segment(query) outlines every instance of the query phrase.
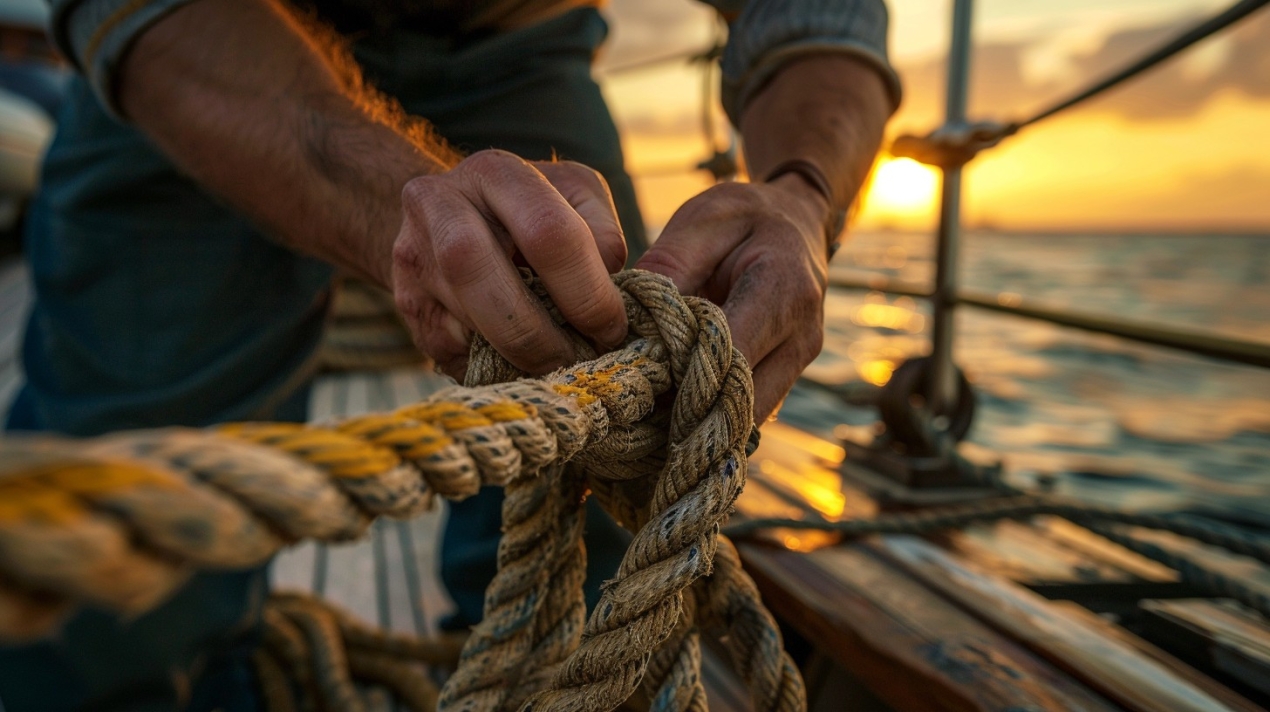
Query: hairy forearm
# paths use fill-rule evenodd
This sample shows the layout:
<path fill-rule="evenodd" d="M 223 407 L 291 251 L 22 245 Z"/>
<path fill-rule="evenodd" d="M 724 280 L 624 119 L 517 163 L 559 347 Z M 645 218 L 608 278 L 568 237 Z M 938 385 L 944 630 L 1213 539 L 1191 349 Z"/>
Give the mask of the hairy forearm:
<path fill-rule="evenodd" d="M 818 54 L 792 61 L 778 72 L 766 87 L 749 101 L 742 116 L 741 125 L 748 171 L 753 180 L 760 180 L 783 161 L 798 158 L 810 161 L 824 172 L 835 192 L 835 207 L 844 208 L 854 198 L 866 176 L 878 150 L 891 106 L 884 82 L 873 68 L 845 54 Z"/>
<path fill-rule="evenodd" d="M 418 125 L 412 130 L 388 105 L 360 86 L 355 67 L 317 33 L 291 16 L 276 0 L 201 0 L 173 12 L 144 33 L 127 56 L 119 76 L 118 99 L 128 119 L 149 136 L 182 170 L 287 246 L 331 262 L 389 287 L 391 276 L 391 252 L 401 221 L 401 191 L 410 178 L 444 171 L 456 162 L 452 152 Z"/>

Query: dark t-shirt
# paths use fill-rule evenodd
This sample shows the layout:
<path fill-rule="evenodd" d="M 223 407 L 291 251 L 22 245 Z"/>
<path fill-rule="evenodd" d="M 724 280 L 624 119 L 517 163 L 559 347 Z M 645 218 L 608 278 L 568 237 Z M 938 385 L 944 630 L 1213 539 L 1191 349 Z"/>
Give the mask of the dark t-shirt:
<path fill-rule="evenodd" d="M 319 17 L 333 25 L 341 34 L 352 35 L 369 31 L 379 31 L 402 27 L 434 35 L 455 38 L 485 35 L 523 27 L 549 18 L 575 7 L 602 5 L 603 0 L 296 0 L 296 4 L 312 9 Z"/>

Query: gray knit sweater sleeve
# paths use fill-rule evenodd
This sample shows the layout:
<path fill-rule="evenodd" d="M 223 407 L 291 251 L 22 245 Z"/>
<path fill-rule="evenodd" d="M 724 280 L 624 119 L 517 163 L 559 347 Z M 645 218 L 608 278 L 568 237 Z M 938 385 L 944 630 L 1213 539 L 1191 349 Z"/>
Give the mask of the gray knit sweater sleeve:
<path fill-rule="evenodd" d="M 117 113 L 118 108 L 114 94 L 115 77 L 122 59 L 131 44 L 145 29 L 168 13 L 194 0 L 49 0 L 52 9 L 50 32 L 53 41 L 64 55 L 82 72 L 108 109 Z"/>
<path fill-rule="evenodd" d="M 723 86 L 723 105 L 733 122 L 737 123 L 745 104 L 774 74 L 783 64 L 795 58 L 815 53 L 841 53 L 850 55 L 875 68 L 886 84 L 894 108 L 898 106 L 901 96 L 900 80 L 888 61 L 887 48 L 888 12 L 883 0 L 701 0 L 719 9 L 730 21 L 730 35 L 722 60 Z"/>

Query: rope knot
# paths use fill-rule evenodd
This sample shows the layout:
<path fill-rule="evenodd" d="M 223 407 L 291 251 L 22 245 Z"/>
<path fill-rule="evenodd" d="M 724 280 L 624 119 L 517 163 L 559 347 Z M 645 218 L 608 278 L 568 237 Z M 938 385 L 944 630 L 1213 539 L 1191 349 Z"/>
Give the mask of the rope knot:
<path fill-rule="evenodd" d="M 751 606 L 732 605 L 732 611 L 761 609 L 756 590 L 736 562 L 709 580 L 719 548 L 718 530 L 744 485 L 747 451 L 753 428 L 752 384 L 746 359 L 733 347 L 722 310 L 704 299 L 681 296 L 668 278 L 630 270 L 613 277 L 624 298 L 631 333 L 623 349 L 548 376 L 552 391 L 586 413 L 592 428 L 585 445 L 567 465 L 549 468 L 539 478 L 510 483 L 506 490 L 503 543 L 499 552 L 499 572 L 487 592 L 485 618 L 470 638 L 459 669 L 442 691 L 440 709 L 613 709 L 640 690 L 649 699 L 684 701 L 666 709 L 684 709 L 705 701 L 700 679 L 698 631 L 683 593 L 692 585 L 723 585 L 750 593 Z M 590 489 L 608 512 L 635 535 L 615 578 L 604 585 L 600 601 L 583 628 L 581 526 L 581 499 L 571 494 Z M 768 662 L 765 684 L 775 680 L 799 694 L 755 693 L 767 709 L 802 709 L 801 681 L 782 652 Z M 467 386 L 505 379 L 515 370 L 480 339 L 474 347 Z M 747 619 L 768 627 L 760 638 L 779 642 L 774 623 L 765 611 Z M 735 625 L 743 616 L 722 612 L 711 619 Z M 733 651 L 756 669 L 753 650 Z M 735 636 L 735 648 L 757 637 Z M 577 582 L 573 590 L 564 593 L 560 581 Z M 700 592 L 691 601 L 721 598 Z M 530 290 L 543 295 L 541 285 L 530 279 Z"/>

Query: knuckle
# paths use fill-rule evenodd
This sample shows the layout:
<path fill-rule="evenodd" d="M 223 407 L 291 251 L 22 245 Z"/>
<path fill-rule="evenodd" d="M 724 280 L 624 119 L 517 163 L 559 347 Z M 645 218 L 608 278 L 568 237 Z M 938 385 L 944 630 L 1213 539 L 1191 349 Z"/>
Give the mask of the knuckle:
<path fill-rule="evenodd" d="M 703 193 L 701 197 L 708 197 L 711 203 L 715 204 L 722 208 L 733 210 L 750 206 L 754 201 L 754 195 L 750 185 L 736 182 L 728 182 L 715 185 Z"/>
<path fill-rule="evenodd" d="M 566 249 L 570 237 L 586 230 L 578 218 L 565 209 L 551 207 L 537 210 L 528 217 L 523 233 L 517 241 L 518 245 L 531 261 L 537 260 L 546 262 L 546 266 L 575 259 L 580 256 L 580 251 Z"/>
<path fill-rule="evenodd" d="M 416 205 L 427 199 L 432 191 L 432 187 L 435 182 L 435 176 L 417 176 L 406 182 L 402 189 L 402 199 L 404 204 L 409 205 Z"/>
<path fill-rule="evenodd" d="M 800 357 L 801 365 L 805 365 L 809 363 L 817 357 L 823 349 L 824 341 L 824 335 L 823 330 L 818 323 L 814 328 L 809 328 L 804 331 L 804 335 L 800 342 Z"/>
<path fill-rule="evenodd" d="M 394 267 L 414 275 L 419 273 L 425 266 L 426 260 L 418 241 L 413 239 L 399 239 L 393 244 L 391 256 Z"/>
<path fill-rule="evenodd" d="M 753 205 L 748 185 L 736 183 L 722 183 L 711 187 L 686 202 L 676 213 L 674 217 L 696 222 L 733 218 L 750 212 Z"/>
<path fill-rule="evenodd" d="M 460 166 L 470 170 L 503 165 L 509 158 L 513 158 L 512 154 L 506 152 L 498 149 L 485 149 L 474 153 L 469 156 L 460 163 Z"/>
<path fill-rule="evenodd" d="M 708 194 L 716 198 L 720 198 L 736 200 L 742 200 L 748 198 L 751 192 L 751 185 L 740 182 L 723 182 L 713 185 L 702 194 Z"/>
<path fill-rule="evenodd" d="M 481 256 L 476 242 L 460 232 L 447 226 L 436 231 L 433 240 L 433 249 L 436 261 L 441 270 L 445 271 L 468 268 L 474 260 Z"/>
<path fill-rule="evenodd" d="M 459 164 L 458 168 L 464 173 L 470 175 L 478 180 L 492 177 L 496 178 L 507 174 L 511 171 L 526 168 L 527 164 L 520 158 L 511 153 L 498 149 L 487 149 L 472 154 Z"/>
<path fill-rule="evenodd" d="M 818 283 L 813 279 L 798 279 L 792 296 L 795 303 L 804 310 L 809 308 L 818 312 L 823 299 L 823 293 Z"/>
<path fill-rule="evenodd" d="M 597 170 L 584 164 L 572 161 L 562 161 L 559 165 L 563 166 L 579 179 L 598 189 L 607 189 L 607 182 L 601 173 Z"/>

